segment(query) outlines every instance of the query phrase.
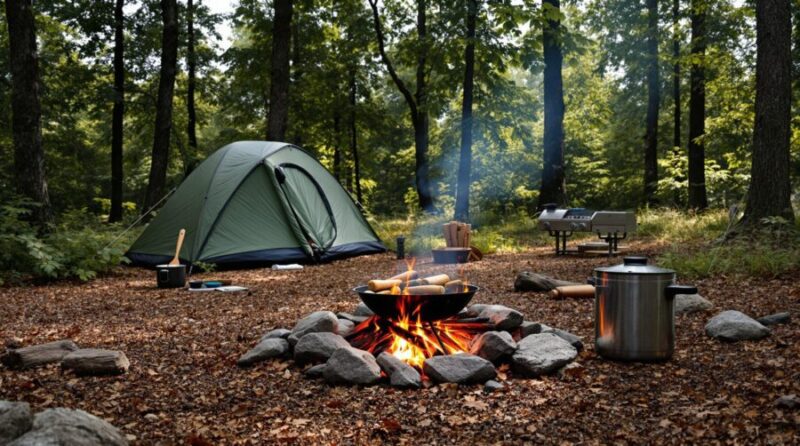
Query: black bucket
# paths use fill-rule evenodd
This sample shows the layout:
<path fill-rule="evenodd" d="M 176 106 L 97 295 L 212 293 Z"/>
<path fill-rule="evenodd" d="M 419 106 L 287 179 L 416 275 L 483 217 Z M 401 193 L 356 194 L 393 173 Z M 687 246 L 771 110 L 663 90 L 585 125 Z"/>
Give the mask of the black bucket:
<path fill-rule="evenodd" d="M 177 265 L 162 264 L 156 266 L 157 278 L 157 284 L 159 288 L 179 288 L 185 286 L 186 278 L 186 266 L 181 264 Z"/>

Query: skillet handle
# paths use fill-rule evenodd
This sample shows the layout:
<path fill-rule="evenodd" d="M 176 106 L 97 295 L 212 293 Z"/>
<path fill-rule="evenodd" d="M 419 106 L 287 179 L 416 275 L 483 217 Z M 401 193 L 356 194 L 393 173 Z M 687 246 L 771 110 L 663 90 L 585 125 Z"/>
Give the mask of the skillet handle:
<path fill-rule="evenodd" d="M 686 285 L 670 285 L 666 287 L 666 297 L 669 299 L 673 299 L 676 295 L 681 294 L 697 294 L 698 290 L 696 286 Z"/>

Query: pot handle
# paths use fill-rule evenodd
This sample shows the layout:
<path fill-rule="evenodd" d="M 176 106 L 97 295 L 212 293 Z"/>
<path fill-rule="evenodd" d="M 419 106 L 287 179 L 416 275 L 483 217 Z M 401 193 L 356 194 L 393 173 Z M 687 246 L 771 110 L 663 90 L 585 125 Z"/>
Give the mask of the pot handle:
<path fill-rule="evenodd" d="M 666 287 L 666 298 L 673 299 L 676 295 L 681 294 L 697 294 L 698 290 L 696 286 L 686 285 L 670 285 Z"/>

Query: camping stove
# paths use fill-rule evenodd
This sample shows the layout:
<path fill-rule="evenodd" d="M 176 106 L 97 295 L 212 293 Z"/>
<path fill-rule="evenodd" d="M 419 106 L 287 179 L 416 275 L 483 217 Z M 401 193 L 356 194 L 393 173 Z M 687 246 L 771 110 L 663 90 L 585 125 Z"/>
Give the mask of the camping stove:
<path fill-rule="evenodd" d="M 567 251 L 566 245 L 567 239 L 574 232 L 595 232 L 601 240 L 606 241 L 609 257 L 618 252 L 618 241 L 626 238 L 628 233 L 636 232 L 636 218 L 634 212 L 626 211 L 595 211 L 582 208 L 560 209 L 554 204 L 547 204 L 538 219 L 538 225 L 540 229 L 548 231 L 549 235 L 555 237 L 556 255 L 564 255 L 570 253 L 576 253 L 582 251 Z"/>

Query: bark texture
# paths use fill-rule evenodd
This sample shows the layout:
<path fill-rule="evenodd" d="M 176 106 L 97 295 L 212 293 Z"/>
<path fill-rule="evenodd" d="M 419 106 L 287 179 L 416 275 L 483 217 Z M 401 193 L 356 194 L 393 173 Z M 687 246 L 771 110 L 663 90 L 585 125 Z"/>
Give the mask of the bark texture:
<path fill-rule="evenodd" d="M 542 180 L 538 207 L 543 208 L 545 204 L 554 203 L 561 206 L 565 205 L 567 200 L 566 194 L 564 156 L 564 137 L 563 122 L 565 109 L 563 97 L 562 69 L 563 57 L 560 41 L 560 20 L 548 19 L 544 25 L 543 33 L 544 69 L 544 120 Z M 543 0 L 543 6 L 546 10 L 554 8 L 560 14 L 560 0 Z"/>
<path fill-rule="evenodd" d="M 195 41 L 194 22 L 193 18 L 194 14 L 194 7 L 193 0 L 187 0 L 187 66 L 188 70 L 187 77 L 187 126 L 188 146 L 192 149 L 191 154 L 193 157 L 197 149 L 196 126 L 195 93 L 196 87 L 196 62 Z M 194 166 L 188 166 L 187 173 Z"/>
<path fill-rule="evenodd" d="M 706 45 L 706 32 L 705 28 L 706 12 L 706 3 L 702 0 L 691 0 L 691 17 L 692 39 L 691 49 L 692 57 L 690 80 L 691 84 L 689 117 L 688 174 L 689 185 L 688 194 L 688 204 L 690 208 L 701 210 L 707 208 L 708 204 L 707 199 L 704 168 L 705 160 L 703 136 L 705 132 L 705 75 L 704 60 Z"/>
<path fill-rule="evenodd" d="M 17 349 L 11 349 L 0 358 L 0 362 L 12 369 L 27 369 L 61 361 L 63 357 L 79 348 L 72 340 L 61 340 Z"/>
<path fill-rule="evenodd" d="M 161 199 L 164 194 L 169 157 L 170 136 L 172 127 L 172 119 L 174 87 L 177 65 L 178 29 L 177 20 L 177 5 L 176 0 L 161 0 L 163 30 L 162 35 L 161 62 L 158 93 L 156 105 L 156 117 L 150 174 L 144 208 L 145 212 Z"/>
<path fill-rule="evenodd" d="M 290 69 L 290 50 L 293 7 L 292 0 L 274 0 L 274 20 L 272 40 L 270 99 L 267 126 L 267 138 L 273 141 L 284 141 L 288 124 Z"/>
<path fill-rule="evenodd" d="M 52 215 L 45 173 L 45 159 L 42 143 L 40 87 L 35 25 L 31 0 L 6 0 L 5 5 L 6 17 L 9 36 L 9 52 L 11 76 L 11 100 L 15 179 L 17 193 L 37 203 L 32 212 L 32 219 L 43 227 L 52 220 Z"/>
<path fill-rule="evenodd" d="M 467 0 L 466 43 L 464 56 L 465 66 L 463 85 L 463 91 L 461 125 L 461 136 L 460 153 L 454 219 L 463 222 L 469 221 L 469 199 L 471 179 L 472 145 L 473 111 L 474 62 L 475 56 L 475 35 L 478 5 L 476 0 Z"/>
<path fill-rule="evenodd" d="M 658 168 L 657 161 L 658 157 L 657 146 L 658 120 L 660 103 L 659 80 L 658 45 L 658 0 L 647 0 L 648 28 L 646 45 L 648 62 L 647 76 L 648 106 L 647 106 L 644 167 L 644 191 L 645 201 L 649 204 L 655 204 L 658 179 Z"/>
<path fill-rule="evenodd" d="M 755 118 L 752 159 L 751 182 L 745 213 L 742 222 L 743 226 L 758 226 L 763 217 L 780 216 L 793 221 L 789 169 L 790 161 L 791 75 L 791 20 L 789 0 L 758 0 L 756 5 L 757 47 Z"/>
<path fill-rule="evenodd" d="M 354 176 L 353 181 L 353 185 L 358 203 L 361 203 L 363 199 L 360 181 L 360 165 L 357 142 L 357 115 L 356 111 L 357 103 L 357 87 L 355 70 L 352 70 L 350 76 L 350 92 L 349 96 L 350 106 L 350 148 L 353 164 L 353 170 Z"/>
<path fill-rule="evenodd" d="M 124 98 L 125 69 L 124 64 L 124 0 L 116 0 L 114 12 L 114 33 L 115 37 L 113 65 L 114 69 L 114 101 L 112 115 L 111 176 L 111 204 L 109 218 L 110 223 L 122 220 L 123 182 L 123 125 L 125 105 Z"/>

